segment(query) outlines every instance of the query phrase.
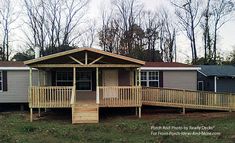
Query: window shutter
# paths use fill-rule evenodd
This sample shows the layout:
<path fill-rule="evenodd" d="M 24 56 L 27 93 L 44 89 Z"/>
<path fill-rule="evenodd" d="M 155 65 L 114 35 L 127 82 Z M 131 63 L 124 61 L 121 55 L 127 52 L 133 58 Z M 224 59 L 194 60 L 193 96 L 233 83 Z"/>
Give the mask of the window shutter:
<path fill-rule="evenodd" d="M 8 85 L 7 80 L 7 71 L 2 71 L 2 74 L 3 78 L 2 76 L 3 80 L 3 91 L 7 91 L 8 87 L 7 83 Z"/>

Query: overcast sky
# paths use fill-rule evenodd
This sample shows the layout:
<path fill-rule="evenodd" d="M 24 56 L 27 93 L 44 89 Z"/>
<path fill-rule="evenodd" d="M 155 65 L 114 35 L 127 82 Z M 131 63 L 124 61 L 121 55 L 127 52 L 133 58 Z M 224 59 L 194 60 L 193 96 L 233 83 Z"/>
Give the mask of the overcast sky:
<path fill-rule="evenodd" d="M 226 56 L 233 50 L 235 50 L 233 46 L 235 46 L 235 20 L 232 21 L 226 24 L 220 29 L 219 33 L 218 48 L 218 52 L 222 54 L 222 56 Z M 188 59 L 191 60 L 191 50 L 189 42 L 182 32 L 178 32 L 177 39 L 177 61 L 180 62 L 184 62 Z M 89 6 L 88 12 L 87 12 L 89 19 L 95 19 L 97 24 L 97 26 L 100 21 L 101 11 L 100 12 L 101 7 L 105 6 L 111 9 L 110 4 L 111 0 L 91 0 Z M 153 10 L 158 9 L 164 7 L 171 7 L 170 3 L 169 5 L 169 0 L 142 0 L 145 6 L 145 9 Z M 13 41 L 12 45 L 16 51 L 22 44 L 23 40 L 22 36 L 24 35 L 21 30 L 25 30 L 24 26 L 23 29 L 18 29 L 13 31 L 12 34 L 13 35 L 18 37 Z M 198 36 L 197 39 L 198 48 L 198 52 L 199 56 L 203 56 L 202 36 Z M 94 47 L 98 47 L 98 40 L 94 43 Z M 23 22 L 18 21 L 18 24 L 21 24 Z M 170 8 L 170 10 L 174 11 L 174 8 Z M 200 34 L 200 32 L 197 33 Z"/>
<path fill-rule="evenodd" d="M 220 29 L 219 33 L 218 48 L 218 52 L 222 54 L 222 56 L 226 56 L 233 50 L 235 50 L 233 46 L 235 46 L 235 19 L 227 23 Z M 178 55 L 177 60 L 181 62 L 185 62 L 186 59 L 191 58 L 191 53 L 189 41 L 187 39 L 185 35 L 179 32 L 177 38 L 177 53 Z M 100 7 L 109 5 L 111 0 L 91 0 L 91 2 L 89 6 L 89 13 L 90 17 L 97 19 L 98 22 L 100 18 Z M 169 5 L 169 0 L 141 0 L 144 4 L 146 9 L 153 10 L 157 9 L 160 7 L 171 7 L 170 3 Z M 203 56 L 204 51 L 203 50 L 202 41 L 202 37 L 198 36 L 197 40 L 198 46 L 198 52 L 199 56 Z M 173 10 L 175 8 L 169 8 Z M 200 31 L 198 31 L 198 34 L 200 34 Z"/>

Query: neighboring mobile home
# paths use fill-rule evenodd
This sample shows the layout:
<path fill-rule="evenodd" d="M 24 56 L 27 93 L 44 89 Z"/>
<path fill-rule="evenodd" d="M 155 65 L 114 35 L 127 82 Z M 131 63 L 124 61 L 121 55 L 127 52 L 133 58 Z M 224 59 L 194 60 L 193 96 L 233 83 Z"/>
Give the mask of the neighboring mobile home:
<path fill-rule="evenodd" d="M 141 68 L 141 84 L 142 86 L 151 87 L 156 87 L 171 88 L 176 89 L 197 90 L 197 71 L 201 68 L 190 65 L 175 62 L 169 63 L 171 62 L 146 62 L 144 66 L 142 67 Z"/>
<path fill-rule="evenodd" d="M 201 67 L 201 70 L 198 71 L 198 90 L 206 91 L 221 92 L 226 92 L 235 93 L 235 66 L 231 65 L 201 65 L 198 67 Z"/>
<path fill-rule="evenodd" d="M 25 66 L 23 62 L 7 61 L 1 61 L 0 64 L 0 103 L 28 103 L 28 96 L 29 78 L 29 67 Z M 32 81 L 35 85 L 38 82 L 37 73 L 34 69 L 33 75 L 34 73 L 34 77 Z"/>

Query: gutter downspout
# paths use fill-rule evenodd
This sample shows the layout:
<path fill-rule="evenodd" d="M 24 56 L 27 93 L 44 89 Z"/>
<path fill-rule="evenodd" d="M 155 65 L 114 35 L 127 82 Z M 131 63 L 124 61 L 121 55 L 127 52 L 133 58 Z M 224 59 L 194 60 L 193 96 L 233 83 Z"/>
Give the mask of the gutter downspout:
<path fill-rule="evenodd" d="M 217 89 L 217 76 L 214 76 L 214 86 L 215 98 L 214 96 L 215 106 L 217 103 L 217 93 L 216 95 Z"/>

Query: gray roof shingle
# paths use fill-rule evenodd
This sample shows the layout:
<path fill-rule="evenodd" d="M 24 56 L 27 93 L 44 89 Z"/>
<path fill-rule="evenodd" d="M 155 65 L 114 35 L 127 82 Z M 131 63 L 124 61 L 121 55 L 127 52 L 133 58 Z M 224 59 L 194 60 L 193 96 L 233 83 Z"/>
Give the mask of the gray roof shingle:
<path fill-rule="evenodd" d="M 201 70 L 199 71 L 207 76 L 211 76 L 226 77 L 235 77 L 235 66 L 231 65 L 200 65 L 198 66 L 201 67 Z"/>

